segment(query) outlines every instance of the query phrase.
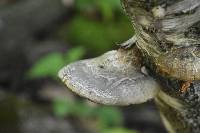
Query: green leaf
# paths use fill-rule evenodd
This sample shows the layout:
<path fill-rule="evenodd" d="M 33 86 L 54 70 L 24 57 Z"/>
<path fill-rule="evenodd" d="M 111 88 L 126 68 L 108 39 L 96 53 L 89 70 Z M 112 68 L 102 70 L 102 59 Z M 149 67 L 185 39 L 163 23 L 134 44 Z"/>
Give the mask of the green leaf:
<path fill-rule="evenodd" d="M 64 62 L 63 57 L 61 53 L 53 53 L 49 54 L 45 56 L 36 62 L 32 67 L 28 73 L 28 76 L 32 78 L 39 78 L 49 76 L 53 77 L 57 77 L 57 72 L 63 67 L 65 63 Z"/>
<path fill-rule="evenodd" d="M 123 122 L 122 114 L 121 113 L 119 109 L 114 107 L 110 107 L 104 106 L 103 107 L 99 107 L 97 110 L 97 114 L 100 120 L 101 124 L 101 126 L 105 128 L 111 126 L 120 126 Z"/>
<path fill-rule="evenodd" d="M 45 56 L 40 59 L 33 65 L 28 73 L 28 76 L 31 78 L 39 78 L 48 77 L 57 78 L 57 74 L 60 69 L 65 65 L 69 63 L 73 62 L 77 60 L 79 60 L 83 57 L 85 53 L 85 49 L 82 47 L 77 47 L 70 49 L 67 53 L 63 55 L 60 53 L 51 53 Z"/>
<path fill-rule="evenodd" d="M 86 52 L 85 48 L 81 46 L 77 47 L 70 49 L 64 56 L 66 65 L 67 64 L 73 62 L 77 60 L 78 60 L 82 59 Z"/>
<path fill-rule="evenodd" d="M 75 0 L 75 8 L 80 11 L 88 10 L 92 8 L 94 8 L 95 2 L 97 0 Z"/>
<path fill-rule="evenodd" d="M 90 11 L 94 10 L 93 11 L 97 10 L 95 11 L 100 11 L 100 14 L 102 14 L 104 18 L 113 16 L 115 13 L 115 11 L 122 11 L 121 4 L 120 5 L 120 0 L 76 0 L 75 2 L 75 6 L 76 10 L 80 11 L 81 12 L 85 12 L 90 10 Z"/>
<path fill-rule="evenodd" d="M 121 3 L 120 0 L 103 0 L 108 4 L 115 10 L 121 10 L 122 11 Z"/>
<path fill-rule="evenodd" d="M 112 7 L 110 6 L 112 5 L 110 5 L 106 2 L 103 0 L 99 0 L 101 1 L 97 1 L 98 7 L 105 21 L 113 20 L 114 18 L 114 11 Z"/>
<path fill-rule="evenodd" d="M 94 57 L 94 55 L 98 55 L 103 53 L 106 51 L 113 49 L 116 43 L 119 43 L 124 41 L 131 37 L 133 34 L 133 30 L 131 24 L 129 23 L 127 18 L 119 19 L 118 21 L 109 23 L 105 23 L 97 21 L 92 21 L 84 17 L 78 16 L 73 19 L 70 23 L 68 27 L 68 31 L 66 40 L 70 41 L 72 44 L 82 46 L 86 48 L 88 52 L 92 54 Z M 62 32 L 60 33 L 64 34 L 66 33 Z"/>
<path fill-rule="evenodd" d="M 81 117 L 87 118 L 85 117 L 89 118 L 94 117 L 95 113 L 94 114 L 95 108 L 90 106 L 89 106 L 85 103 L 81 101 L 77 101 L 75 105 L 74 103 L 74 113 L 72 113 L 76 116 Z"/>
<path fill-rule="evenodd" d="M 97 3 L 97 7 L 98 7 L 104 19 L 104 20 L 108 21 L 109 20 L 113 20 L 116 13 L 116 11 L 122 11 L 121 4 L 120 5 L 120 0 L 97 0 L 96 3 Z"/>
<path fill-rule="evenodd" d="M 87 118 L 90 117 L 88 118 L 94 117 L 95 112 L 94 114 L 95 109 L 94 108 L 89 106 L 85 103 L 81 101 L 78 100 L 74 101 L 73 102 L 67 99 L 54 99 L 53 102 L 53 110 L 55 114 L 59 117 L 72 116 L 80 118 L 87 117 Z"/>
<path fill-rule="evenodd" d="M 74 104 L 70 102 L 70 101 L 62 99 L 54 99 L 53 102 L 52 107 L 53 105 L 53 110 L 56 116 L 60 117 L 64 117 L 68 115 L 73 114 L 74 110 L 73 105 Z"/>
<path fill-rule="evenodd" d="M 112 129 L 108 129 L 102 132 L 103 133 L 139 133 L 135 131 L 134 131 L 124 128 L 110 128 Z"/>

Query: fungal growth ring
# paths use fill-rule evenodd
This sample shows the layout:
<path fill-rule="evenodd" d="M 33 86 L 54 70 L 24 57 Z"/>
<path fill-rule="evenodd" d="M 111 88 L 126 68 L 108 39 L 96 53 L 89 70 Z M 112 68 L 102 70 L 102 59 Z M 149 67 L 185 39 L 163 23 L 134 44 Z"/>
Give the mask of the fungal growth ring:
<path fill-rule="evenodd" d="M 95 102 L 108 105 L 126 105 L 143 103 L 153 98 L 160 110 L 163 121 L 169 133 L 200 133 L 200 0 L 121 0 L 124 10 L 131 19 L 135 32 L 135 36 L 121 45 L 121 49 L 108 52 L 99 57 L 76 62 L 68 65 L 59 71 L 59 76 L 66 85 L 74 92 Z"/>

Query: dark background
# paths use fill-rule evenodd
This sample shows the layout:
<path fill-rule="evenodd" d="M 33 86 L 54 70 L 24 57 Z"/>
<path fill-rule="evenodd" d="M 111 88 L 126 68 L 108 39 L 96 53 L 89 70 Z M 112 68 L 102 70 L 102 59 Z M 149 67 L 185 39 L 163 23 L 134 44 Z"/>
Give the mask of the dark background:
<path fill-rule="evenodd" d="M 116 49 L 118 44 L 130 38 L 135 33 L 130 22 L 123 12 L 121 8 L 119 0 L 0 0 L 0 133 L 166 133 L 161 122 L 159 114 L 153 102 L 149 102 L 141 105 L 135 105 L 127 107 L 111 107 L 98 105 L 75 95 L 67 89 L 60 81 L 57 76 L 58 70 L 69 63 L 81 59 L 94 57 L 100 55 L 105 52 L 112 49 Z"/>

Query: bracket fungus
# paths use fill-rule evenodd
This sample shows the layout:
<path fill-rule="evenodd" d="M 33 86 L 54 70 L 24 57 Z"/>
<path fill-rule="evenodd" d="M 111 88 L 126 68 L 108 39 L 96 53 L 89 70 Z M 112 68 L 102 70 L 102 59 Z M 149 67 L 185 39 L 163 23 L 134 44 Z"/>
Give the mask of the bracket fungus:
<path fill-rule="evenodd" d="M 59 76 L 70 89 L 78 94 L 96 102 L 111 105 L 126 105 L 142 103 L 153 98 L 158 107 L 164 123 L 167 129 L 171 133 L 200 133 L 200 49 L 200 0 L 121 0 L 123 8 L 131 20 L 135 31 L 135 36 L 130 39 L 121 45 L 122 49 L 112 51 L 108 52 L 101 56 L 96 58 L 80 61 L 70 64 L 59 71 Z M 134 44 L 134 48 L 130 46 Z M 148 76 L 146 69 L 149 73 Z"/>
<path fill-rule="evenodd" d="M 153 98 L 157 93 L 159 87 L 158 83 L 149 76 L 141 72 L 141 63 L 139 55 L 139 52 L 136 48 L 132 50 L 122 50 L 122 49 L 110 51 L 106 53 L 99 57 L 80 61 L 70 64 L 62 69 L 59 73 L 59 76 L 63 81 L 72 91 L 93 101 L 99 103 L 109 105 L 122 105 L 137 104 L 142 103 L 148 100 Z"/>

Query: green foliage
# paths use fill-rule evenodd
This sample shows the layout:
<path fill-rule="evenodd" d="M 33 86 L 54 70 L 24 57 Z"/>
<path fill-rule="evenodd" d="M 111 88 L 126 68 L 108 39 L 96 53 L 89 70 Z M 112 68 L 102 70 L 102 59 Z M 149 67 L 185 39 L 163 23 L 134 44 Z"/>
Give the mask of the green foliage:
<path fill-rule="evenodd" d="M 51 53 L 42 58 L 36 62 L 28 73 L 28 76 L 32 78 L 51 77 L 55 78 L 59 69 L 65 65 L 71 62 L 81 59 L 86 52 L 93 56 L 101 54 L 113 48 L 116 44 L 128 39 L 128 38 L 132 36 L 133 31 L 132 30 L 131 25 L 128 20 L 122 12 L 120 4 L 120 0 L 75 0 L 75 8 L 77 11 L 78 15 L 75 15 L 71 21 L 61 27 L 58 33 L 59 37 L 60 37 L 74 45 L 79 46 L 69 51 L 65 54 L 57 53 Z M 87 10 L 94 12 L 99 12 L 94 14 L 100 18 L 93 19 L 89 14 Z M 96 15 L 100 12 L 100 16 Z M 87 13 L 88 15 L 83 15 Z"/>
<path fill-rule="evenodd" d="M 77 10 L 82 11 L 92 8 L 94 8 L 94 5 L 93 7 L 95 0 L 76 0 L 75 2 L 75 6 Z"/>
<path fill-rule="evenodd" d="M 52 103 L 53 110 L 56 116 L 63 118 L 64 117 L 70 117 L 68 116 L 74 117 L 78 119 L 82 119 L 80 118 L 86 119 L 90 121 L 96 120 L 98 123 L 98 127 L 101 133 L 137 133 L 137 132 L 123 128 L 122 126 L 123 122 L 123 120 L 121 112 L 118 108 L 114 107 L 102 106 L 90 106 L 84 102 L 79 100 L 73 101 L 66 99 L 54 99 L 53 104 Z"/>
<path fill-rule="evenodd" d="M 121 11 L 120 1 L 118 0 L 96 0 L 96 2 L 100 11 L 100 12 L 102 15 L 105 21 L 106 20 L 113 20 L 115 15 L 115 13 L 114 15 L 115 11 Z"/>
<path fill-rule="evenodd" d="M 72 103 L 66 100 L 58 99 L 54 99 L 53 104 L 53 110 L 56 116 L 61 117 L 63 117 L 72 113 L 73 109 L 72 110 L 73 104 Z"/>
<path fill-rule="evenodd" d="M 43 57 L 39 60 L 33 65 L 28 73 L 28 75 L 30 78 L 34 78 L 49 77 L 56 78 L 58 72 L 64 65 L 69 63 L 80 59 L 83 58 L 83 57 L 85 53 L 85 49 L 82 47 L 76 47 L 70 50 L 65 54 L 57 53 L 52 53 L 47 55 Z"/>
<path fill-rule="evenodd" d="M 78 100 L 74 102 L 70 101 L 69 101 L 66 99 L 54 99 L 53 104 L 53 108 L 55 115 L 57 115 L 59 117 L 69 116 L 82 117 L 91 117 L 92 113 L 94 115 L 93 113 L 94 109 L 88 106 L 84 103 L 82 101 L 78 101 Z"/>
<path fill-rule="evenodd" d="M 117 109 L 119 108 L 112 107 L 90 106 L 87 104 L 81 101 L 77 100 L 72 102 L 72 101 L 65 99 L 54 99 L 53 104 L 52 103 L 54 112 L 58 117 L 71 116 L 72 116 L 80 118 L 88 118 L 92 120 L 93 118 L 98 119 L 99 123 L 99 126 L 102 128 L 106 128 L 110 126 L 119 126 L 121 125 L 123 120 L 122 117 L 121 112 Z"/>
<path fill-rule="evenodd" d="M 121 125 L 123 121 L 121 112 L 116 108 L 106 107 L 108 106 L 104 106 L 99 108 L 98 109 L 96 112 L 100 118 L 100 120 L 102 127 L 105 126 L 107 127 L 112 126 L 119 126 Z"/>
<path fill-rule="evenodd" d="M 137 132 L 123 128 L 110 128 L 112 129 L 108 129 L 102 132 L 103 133 L 137 133 Z"/>
<path fill-rule="evenodd" d="M 104 52 L 112 49 L 116 45 L 114 44 L 120 43 L 126 40 L 132 36 L 134 31 L 133 30 L 128 18 L 123 14 L 122 9 L 120 5 L 120 0 L 76 0 L 75 4 L 76 6 L 77 13 L 70 22 L 63 25 L 58 32 L 58 36 L 66 41 L 71 43 L 73 45 L 80 45 L 86 48 L 88 53 L 91 53 L 92 56 L 95 56 L 104 53 Z"/>
<path fill-rule="evenodd" d="M 55 77 L 57 75 L 57 71 L 64 65 L 62 54 L 58 53 L 51 53 L 37 61 L 35 65 L 33 66 L 29 72 L 29 76 L 32 78 L 36 78 L 50 76 Z"/>
<path fill-rule="evenodd" d="M 121 9 L 120 0 L 76 0 L 75 2 L 75 6 L 76 10 L 80 11 L 80 12 L 92 10 L 100 10 L 100 12 L 102 15 L 106 15 L 103 13 L 106 13 L 106 11 L 111 10 L 108 12 L 112 12 L 113 15 L 114 11 L 118 10 L 119 11 L 123 10 Z M 109 10 L 108 8 L 109 6 Z"/>
<path fill-rule="evenodd" d="M 87 48 L 88 51 L 94 55 L 100 54 L 103 53 L 108 50 L 112 49 L 115 45 L 116 44 L 128 39 L 132 34 L 132 29 L 130 25 L 127 25 L 127 21 L 126 23 L 127 18 L 122 20 L 120 19 L 116 21 L 118 22 L 113 23 L 109 23 L 96 21 L 92 21 L 86 18 L 81 16 L 78 16 L 74 18 L 73 19 L 68 26 L 61 29 L 64 31 L 60 31 L 61 36 L 63 34 L 67 36 L 62 38 L 65 38 L 73 44 L 78 45 L 80 45 L 86 48 Z M 64 34 L 65 30 L 67 28 L 68 32 Z"/>
<path fill-rule="evenodd" d="M 74 101 L 71 101 L 67 99 L 54 99 L 53 102 L 53 109 L 55 114 L 60 117 L 68 116 L 72 116 L 86 118 L 84 117 L 96 118 L 94 117 L 98 118 L 101 125 L 105 127 L 105 126 L 118 125 L 122 124 L 122 117 L 121 113 L 118 109 L 114 107 L 110 107 L 90 106 L 82 101 L 78 100 Z"/>
<path fill-rule="evenodd" d="M 64 60 L 65 64 L 68 64 L 77 60 L 79 60 L 83 58 L 86 52 L 85 48 L 81 46 L 77 47 L 71 49 L 65 54 L 64 55 Z"/>

